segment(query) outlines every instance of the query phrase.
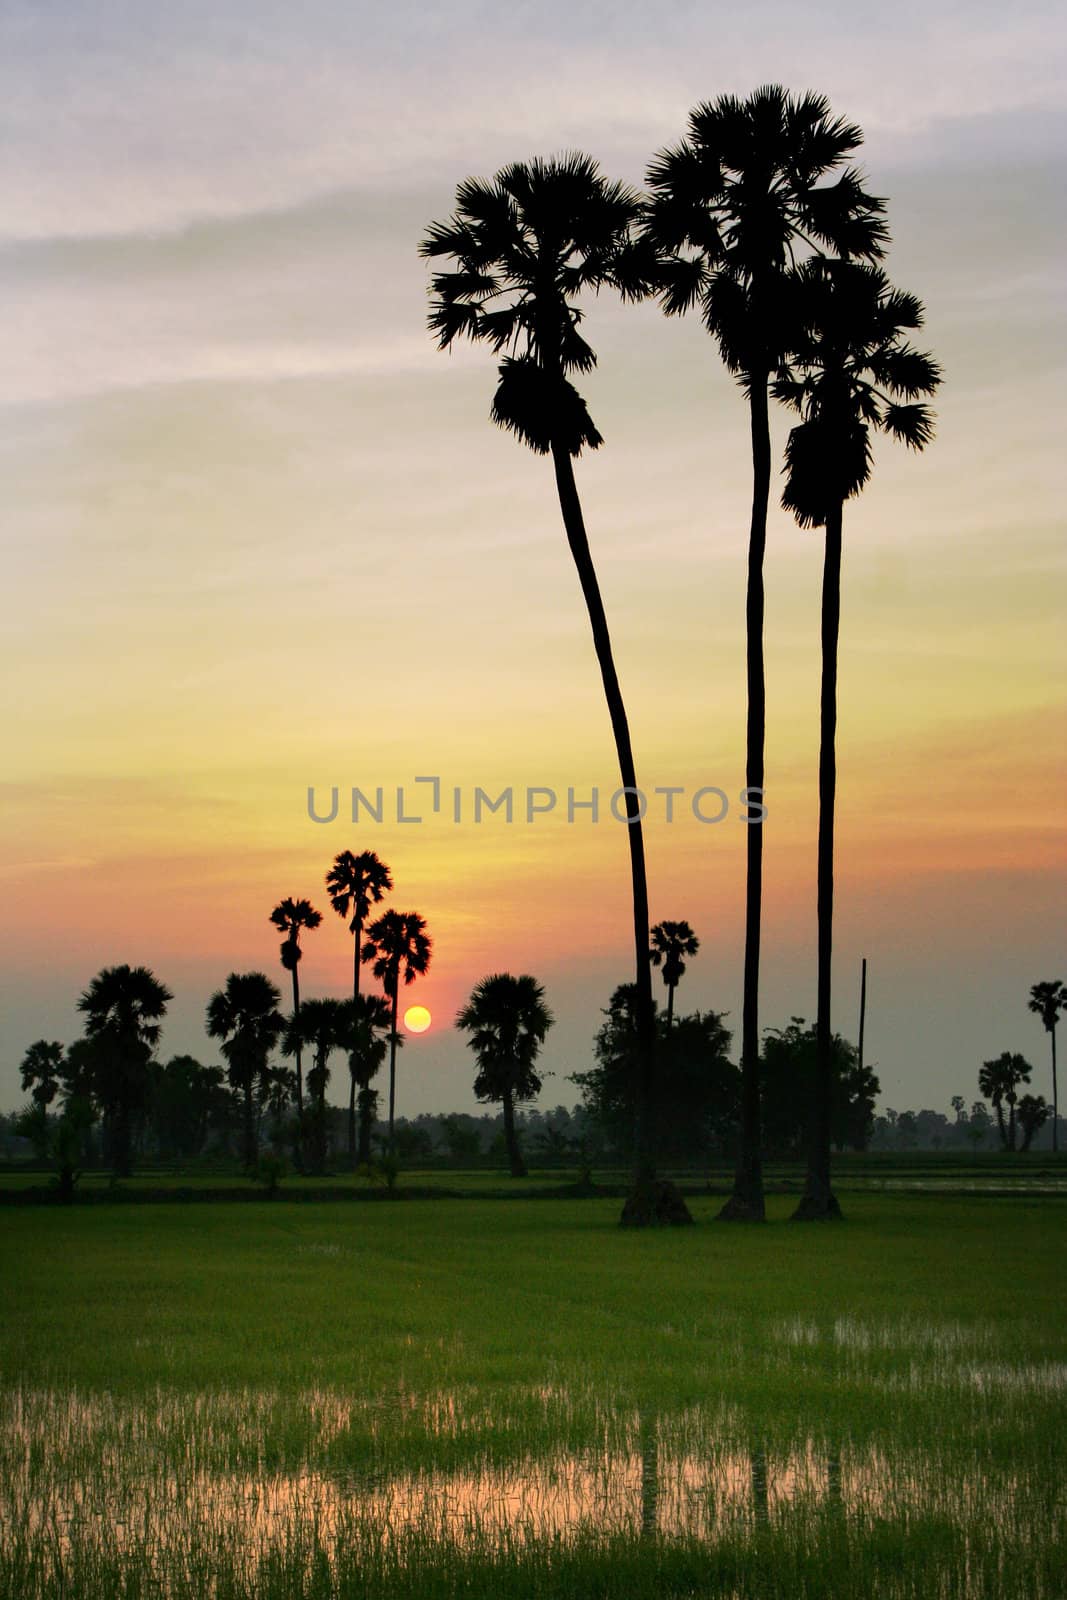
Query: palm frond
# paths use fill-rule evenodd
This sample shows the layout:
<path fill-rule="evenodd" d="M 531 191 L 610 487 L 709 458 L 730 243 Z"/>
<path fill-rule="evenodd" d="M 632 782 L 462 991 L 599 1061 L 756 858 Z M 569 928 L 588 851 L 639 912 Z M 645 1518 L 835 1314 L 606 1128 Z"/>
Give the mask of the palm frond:
<path fill-rule="evenodd" d="M 538 454 L 547 454 L 556 442 L 572 456 L 579 455 L 583 447 L 596 448 L 603 442 L 590 417 L 584 399 L 565 378 L 553 378 L 531 358 L 506 358 L 499 368 L 499 380 L 491 411 L 492 421 L 511 432 Z"/>

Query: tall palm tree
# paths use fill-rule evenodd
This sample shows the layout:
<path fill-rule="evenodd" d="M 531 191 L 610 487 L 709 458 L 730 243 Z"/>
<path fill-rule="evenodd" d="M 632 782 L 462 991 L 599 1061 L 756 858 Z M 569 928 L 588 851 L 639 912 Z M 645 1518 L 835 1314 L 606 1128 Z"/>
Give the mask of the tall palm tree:
<path fill-rule="evenodd" d="M 279 902 L 270 914 L 270 922 L 285 935 L 280 947 L 281 962 L 284 969 L 290 972 L 293 992 L 293 1016 L 298 1018 L 300 1010 L 298 966 L 303 954 L 299 941 L 301 929 L 313 930 L 321 924 L 322 914 L 312 907 L 308 900 L 288 897 Z M 295 1060 L 297 1108 L 301 1124 L 304 1116 L 303 1090 L 302 1050 L 298 1044 Z"/>
<path fill-rule="evenodd" d="M 524 1177 L 528 1174 L 517 1140 L 514 1112 L 515 1103 L 532 1099 L 540 1090 L 542 1081 L 535 1071 L 536 1058 L 554 1019 L 545 1002 L 544 989 L 531 975 L 514 976 L 507 972 L 490 975 L 476 984 L 466 1005 L 457 1013 L 456 1027 L 472 1035 L 467 1041 L 479 1064 L 473 1090 L 478 1099 L 501 1103 L 511 1176 Z"/>
<path fill-rule="evenodd" d="M 789 434 L 786 453 L 787 482 L 781 501 L 802 527 L 825 527 L 822 595 L 818 853 L 816 1079 L 805 1191 L 794 1215 L 795 1220 L 823 1220 L 841 1215 L 830 1181 L 830 1131 L 833 1072 L 831 993 L 833 920 L 837 686 L 843 504 L 862 491 L 871 474 L 871 431 L 880 431 L 919 451 L 933 438 L 932 412 L 919 398 L 933 394 L 940 381 L 940 370 L 930 356 L 914 350 L 902 335 L 923 325 L 923 308 L 918 298 L 894 289 L 879 266 L 819 258 L 805 263 L 791 275 L 789 295 L 793 301 L 794 353 L 774 384 L 774 394 L 800 414 L 801 421 Z"/>
<path fill-rule="evenodd" d="M 1051 1043 L 1053 1099 L 1052 1104 L 1052 1152 L 1058 1152 L 1058 1100 L 1056 1044 L 1056 1027 L 1059 1014 L 1067 1010 L 1067 987 L 1059 980 L 1037 982 L 1030 990 L 1029 1009 L 1039 1015 L 1046 1030 L 1050 1035 Z"/>
<path fill-rule="evenodd" d="M 332 1052 L 344 1044 L 343 1024 L 346 1002 L 333 998 L 318 998 L 305 1001 L 298 1015 L 293 1016 L 286 1027 L 283 1048 L 286 1054 L 294 1056 L 300 1048 L 307 1047 L 313 1052 L 313 1065 L 307 1073 L 307 1088 L 313 1104 L 312 1117 L 314 1169 L 320 1175 L 326 1168 L 326 1089 L 329 1079 L 329 1059 Z"/>
<path fill-rule="evenodd" d="M 634 191 L 604 179 L 593 159 L 575 152 L 560 159 L 512 163 L 491 180 L 468 179 L 458 187 L 455 213 L 445 222 L 432 224 L 419 249 L 425 257 L 453 257 L 456 268 L 433 274 L 430 326 L 443 350 L 461 336 L 486 343 L 495 354 L 504 353 L 490 416 L 538 454 L 551 456 L 564 527 L 586 605 L 608 707 L 626 805 L 633 911 L 633 929 L 641 1040 L 634 1189 L 623 1220 L 636 1223 L 657 1221 L 658 1194 L 654 1169 L 653 1100 L 655 1028 L 648 940 L 648 893 L 640 805 L 628 723 L 603 604 L 574 475 L 573 458 L 603 442 L 569 374 L 592 370 L 597 356 L 579 332 L 583 314 L 575 302 L 580 293 L 612 284 L 625 294 L 633 293 L 632 270 L 626 263 L 642 202 Z"/>
<path fill-rule="evenodd" d="M 358 996 L 362 953 L 363 930 L 371 905 L 380 903 L 385 893 L 393 888 L 393 882 L 389 868 L 372 850 L 354 854 L 348 850 L 338 853 L 326 876 L 326 885 L 333 909 L 341 917 L 351 916 L 348 925 L 354 939 L 353 997 Z"/>
<path fill-rule="evenodd" d="M 260 972 L 229 973 L 224 989 L 212 995 L 207 1008 L 207 1031 L 210 1037 L 220 1039 L 231 1087 L 243 1094 L 244 1112 L 243 1150 L 245 1167 L 250 1170 L 256 1165 L 257 1151 L 253 1095 L 256 1085 L 265 1083 L 269 1070 L 269 1058 L 285 1029 L 285 1021 L 279 1011 L 280 992 L 266 975 Z"/>
<path fill-rule="evenodd" d="M 348 1054 L 350 1081 L 348 1117 L 348 1150 L 350 1166 L 364 1165 L 370 1162 L 370 1137 L 377 1094 L 369 1086 L 388 1054 L 391 1023 L 391 1006 L 383 996 L 362 994 L 345 1001 L 339 1023 L 338 1046 Z M 395 1043 L 399 1048 L 405 1042 L 398 1036 Z M 359 1119 L 357 1141 L 357 1086 Z"/>
<path fill-rule="evenodd" d="M 673 1020 L 674 991 L 687 969 L 683 957 L 693 957 L 699 950 L 699 940 L 687 921 L 664 921 L 654 926 L 651 932 L 650 958 L 653 966 L 663 968 L 663 977 L 668 993 L 666 1025 L 669 1030 Z"/>
<path fill-rule="evenodd" d="M 114 1171 L 121 1177 L 129 1174 L 131 1162 L 131 1138 L 133 1117 L 144 1108 L 149 1088 L 149 1067 L 161 1034 L 161 1021 L 173 996 L 148 968 L 123 965 L 101 970 L 78 1000 L 78 1009 L 85 1014 L 85 1035 L 92 1043 L 92 1092 L 104 1111 L 110 1131 Z"/>
<path fill-rule="evenodd" d="M 767 86 L 742 101 L 730 95 L 699 106 L 690 114 L 688 139 L 655 157 L 646 176 L 652 194 L 645 235 L 667 257 L 659 272 L 661 307 L 676 316 L 698 304 L 729 371 L 736 377 L 748 401 L 753 467 L 746 606 L 747 650 L 746 786 L 752 799 L 762 799 L 765 779 L 764 559 L 771 469 L 768 385 L 790 344 L 782 291 L 784 276 L 798 253 L 827 248 L 838 254 L 877 259 L 884 249 L 883 203 L 864 192 L 857 174 L 841 164 L 863 140 L 860 128 L 832 116 L 826 98 L 811 93 L 795 99 L 779 86 Z M 759 983 L 762 893 L 763 825 L 754 822 L 747 828 L 746 905 L 742 1025 L 742 1102 L 738 1161 L 732 1197 L 720 1213 L 722 1220 L 759 1221 L 765 1217 L 761 1154 L 759 1084 Z"/>
<path fill-rule="evenodd" d="M 395 1100 L 396 1054 L 398 1042 L 398 1001 L 401 978 L 405 986 L 427 972 L 431 959 L 432 941 L 425 931 L 426 921 L 415 912 L 402 913 L 389 909 L 369 927 L 362 954 L 365 961 L 373 961 L 373 974 L 382 984 L 391 1009 L 389 1111 L 389 1152 L 395 1154 Z"/>
<path fill-rule="evenodd" d="M 21 1086 L 24 1091 L 29 1091 L 36 1106 L 42 1110 L 51 1104 L 63 1086 L 64 1080 L 63 1069 L 65 1057 L 64 1047 L 61 1042 L 40 1040 L 28 1046 L 21 1063 Z"/>
<path fill-rule="evenodd" d="M 1016 1107 L 1018 1086 L 1029 1081 L 1032 1068 L 1025 1058 L 1016 1053 L 1004 1052 L 997 1058 L 984 1062 L 979 1073 L 979 1087 L 981 1094 L 993 1104 L 1003 1147 L 1011 1152 L 1016 1149 Z M 1009 1108 L 1007 1127 L 1004 1119 L 1003 1106 L 1006 1102 Z"/>

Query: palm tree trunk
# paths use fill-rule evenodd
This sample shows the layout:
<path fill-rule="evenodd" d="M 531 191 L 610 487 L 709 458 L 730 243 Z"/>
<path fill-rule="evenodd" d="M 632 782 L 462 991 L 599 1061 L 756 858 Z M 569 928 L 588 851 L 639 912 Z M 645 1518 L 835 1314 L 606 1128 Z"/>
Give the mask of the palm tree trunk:
<path fill-rule="evenodd" d="M 390 1042 L 390 1076 L 388 1144 L 390 1156 L 395 1155 L 395 1134 L 394 1130 L 395 1114 L 396 1050 L 398 1009 L 399 972 L 397 972 L 392 994 L 392 1022 Z"/>
<path fill-rule="evenodd" d="M 297 1101 L 298 1117 L 301 1128 L 303 1124 L 304 1110 L 302 1060 L 302 1049 L 298 1033 L 300 1005 L 298 974 L 295 962 L 292 969 L 293 1001 L 293 1008 L 294 1020 L 297 1026 L 297 1034 L 295 1056 L 297 1088 Z"/>
<path fill-rule="evenodd" d="M 244 1159 L 246 1168 L 250 1170 L 254 1167 L 256 1158 L 253 1105 L 253 1076 L 250 1072 L 245 1088 L 244 1097 Z"/>
<path fill-rule="evenodd" d="M 131 1121 L 128 1101 L 123 1096 L 117 1103 L 113 1124 L 113 1140 L 112 1153 L 113 1169 L 116 1177 L 129 1177 L 132 1169 L 131 1154 Z"/>
<path fill-rule="evenodd" d="M 355 1098 L 356 1094 L 356 1074 L 352 1072 L 348 1118 L 348 1154 L 350 1167 L 356 1167 L 356 1147 L 357 1143 Z M 358 1001 L 359 993 L 360 961 L 360 949 L 362 933 L 362 926 L 360 922 L 355 929 L 355 950 L 353 984 L 353 998 Z"/>
<path fill-rule="evenodd" d="M 569 454 L 565 446 L 553 442 L 552 451 L 558 495 L 566 533 L 587 608 L 614 737 L 622 785 L 626 792 L 627 831 L 630 855 L 636 976 L 638 1040 L 638 1076 L 635 1124 L 634 1189 L 623 1212 L 623 1220 L 632 1225 L 646 1225 L 661 1219 L 656 1216 L 655 1169 L 654 1086 L 656 1029 L 651 972 L 647 876 L 634 762 L 626 713 L 612 651 L 611 640 Z M 692 1220 L 679 1195 L 675 1201 L 676 1221 Z"/>
<path fill-rule="evenodd" d="M 1051 1034 L 1053 1106 L 1052 1141 L 1053 1154 L 1058 1152 L 1058 1100 L 1057 1077 L 1056 1038 L 1055 1021 L 1050 1032 Z"/>
<path fill-rule="evenodd" d="M 369 1085 L 364 1085 L 359 1096 L 358 1166 L 369 1165 L 371 1158 L 371 1137 L 372 1117 Z"/>
<path fill-rule="evenodd" d="M 673 1020 L 673 1010 L 675 986 L 669 984 L 668 989 L 667 1021 L 666 1023 L 668 1032 L 670 1031 Z"/>
<path fill-rule="evenodd" d="M 738 1157 L 732 1196 L 719 1213 L 719 1221 L 764 1221 L 765 1215 L 761 1146 L 759 1000 L 762 888 L 763 824 L 754 822 L 746 827 L 746 906 L 742 1020 L 741 1095 Z M 753 487 L 748 558 L 746 614 L 747 710 L 746 745 L 746 789 L 763 792 L 766 708 L 763 640 L 764 626 L 764 561 L 771 467 L 767 374 L 753 371 L 750 398 L 750 420 L 753 467 Z"/>
<path fill-rule="evenodd" d="M 515 1178 L 527 1177 L 527 1170 L 518 1145 L 515 1125 L 513 1097 L 510 1088 L 506 1088 L 502 1095 L 502 1106 L 505 1140 L 511 1176 Z"/>
<path fill-rule="evenodd" d="M 1009 1100 L 1008 1143 L 1008 1149 L 1012 1152 L 1016 1152 L 1016 1127 L 1015 1106 L 1016 1102 L 1014 1094 Z"/>
<path fill-rule="evenodd" d="M 836 774 L 837 667 L 839 627 L 842 530 L 842 504 L 838 500 L 827 514 L 822 597 L 822 667 L 820 721 L 818 851 L 817 870 L 817 996 L 815 1077 L 806 1186 L 792 1220 L 829 1220 L 841 1217 L 839 1204 L 831 1189 L 830 1163 L 833 1072 L 831 1010 L 831 992 Z"/>

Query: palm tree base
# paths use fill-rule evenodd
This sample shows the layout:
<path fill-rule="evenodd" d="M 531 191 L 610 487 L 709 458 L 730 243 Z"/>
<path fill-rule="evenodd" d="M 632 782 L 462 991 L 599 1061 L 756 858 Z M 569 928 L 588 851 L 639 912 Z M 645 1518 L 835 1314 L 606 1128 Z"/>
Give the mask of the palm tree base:
<path fill-rule="evenodd" d="M 829 1188 L 818 1192 L 805 1192 L 790 1219 L 797 1222 L 812 1221 L 822 1222 L 844 1220 L 837 1198 Z"/>
<path fill-rule="evenodd" d="M 637 1183 L 627 1198 L 620 1219 L 620 1226 L 630 1228 L 692 1225 L 693 1218 L 680 1191 L 674 1183 L 661 1179 L 650 1179 Z"/>
<path fill-rule="evenodd" d="M 763 1223 L 766 1219 L 764 1198 L 762 1192 L 752 1196 L 747 1196 L 734 1192 L 717 1215 L 715 1221 L 750 1223 Z"/>

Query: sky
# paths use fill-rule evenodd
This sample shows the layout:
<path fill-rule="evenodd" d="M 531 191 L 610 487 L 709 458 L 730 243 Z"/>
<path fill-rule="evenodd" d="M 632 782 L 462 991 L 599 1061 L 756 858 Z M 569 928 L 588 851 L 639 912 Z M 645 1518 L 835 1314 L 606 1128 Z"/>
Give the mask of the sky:
<path fill-rule="evenodd" d="M 78 1036 L 77 996 L 102 966 L 145 963 L 174 991 L 161 1051 L 216 1059 L 202 1028 L 206 1001 L 231 970 L 281 972 L 269 910 L 283 895 L 308 896 L 325 914 L 300 967 L 303 994 L 344 994 L 352 941 L 325 898 L 324 872 L 340 849 L 375 849 L 393 869 L 395 908 L 423 913 L 436 946 L 431 971 L 404 998 L 430 1007 L 435 1024 L 400 1057 L 398 1111 L 473 1109 L 471 1057 L 449 1022 L 478 979 L 500 969 L 537 975 L 554 1013 L 541 1105 L 572 1104 L 610 991 L 631 974 L 627 837 L 608 812 L 617 772 L 598 671 L 548 466 L 488 423 L 495 367 L 485 351 L 438 353 L 425 329 L 428 273 L 415 248 L 428 223 L 452 210 L 457 183 L 515 160 L 581 148 L 633 185 L 699 102 L 773 81 L 820 92 L 866 132 L 861 165 L 890 208 L 889 275 L 928 307 L 920 342 L 944 365 L 936 440 L 922 457 L 879 444 L 871 486 L 845 513 L 840 672 L 835 1027 L 855 1038 L 861 957 L 869 959 L 867 1055 L 896 1109 L 974 1099 L 982 1060 L 1020 1049 L 1048 1095 L 1046 1037 L 1025 1004 L 1031 983 L 1065 974 L 1063 792 L 1067 663 L 1060 481 L 1065 24 L 1052 5 L 797 6 L 766 0 L 730 12 L 705 4 L 549 4 L 419 6 L 195 0 L 178 8 L 8 0 L 0 24 L 0 420 L 5 656 L 0 1107 L 19 1104 L 18 1062 L 33 1039 Z M 576 469 L 645 788 L 681 787 L 673 822 L 653 795 L 647 833 L 652 918 L 688 918 L 701 938 L 677 1004 L 740 1015 L 744 890 L 744 584 L 750 483 L 745 405 L 699 324 L 598 298 L 586 310 L 599 365 L 582 386 L 606 444 Z M 814 1016 L 820 540 L 773 506 L 767 545 L 767 740 L 763 1024 Z M 471 816 L 475 787 L 515 792 L 516 819 Z M 690 797 L 710 785 L 729 797 L 722 823 L 699 822 Z M 351 787 L 383 791 L 382 821 L 350 819 Z M 557 809 L 525 820 L 529 788 L 554 788 Z M 336 822 L 309 818 L 308 787 L 325 809 L 339 787 Z M 601 814 L 565 810 L 599 788 Z M 773 418 L 777 470 L 789 423 Z"/>

